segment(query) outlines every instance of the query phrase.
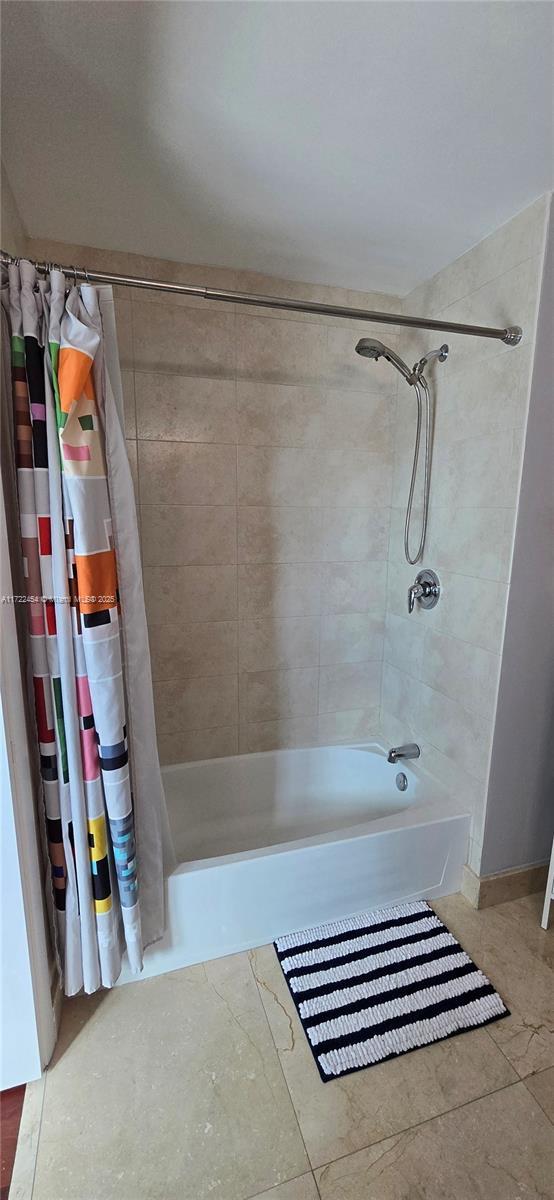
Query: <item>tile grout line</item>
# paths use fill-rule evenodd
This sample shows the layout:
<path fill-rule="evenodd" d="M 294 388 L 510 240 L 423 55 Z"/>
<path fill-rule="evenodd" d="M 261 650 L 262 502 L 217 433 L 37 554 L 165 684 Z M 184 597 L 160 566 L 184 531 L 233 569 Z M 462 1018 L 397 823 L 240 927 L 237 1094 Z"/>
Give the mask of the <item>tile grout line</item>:
<path fill-rule="evenodd" d="M 434 1116 L 401 1129 L 360 1147 L 356 1150 L 348 1152 L 324 1163 L 312 1167 L 313 1172 L 324 1169 L 347 1158 L 352 1157 L 360 1152 L 374 1147 L 392 1138 L 399 1137 L 405 1134 L 431 1124 L 450 1114 L 470 1106 L 499 1093 L 523 1084 L 523 1080 L 519 1078 L 497 1088 L 493 1088 L 486 1092 L 473 1098 L 439 1112 Z M 436 1045 L 441 1044 L 437 1041 Z"/>
<path fill-rule="evenodd" d="M 305 1171 L 298 1175 L 288 1180 L 283 1180 L 281 1184 L 273 1185 L 262 1192 L 257 1192 L 248 1197 L 245 1197 L 244 1200 L 267 1200 L 271 1200 L 271 1197 L 276 1195 L 278 1189 L 282 1187 L 296 1182 L 304 1178 L 310 1174 L 315 1184 L 318 1198 L 320 1195 L 312 1168 L 310 1167 L 308 1171 Z"/>
<path fill-rule="evenodd" d="M 431 1123 L 450 1113 L 466 1107 L 471 1104 L 475 1103 L 499 1092 L 504 1091 L 519 1084 L 525 1085 L 523 1080 L 520 1076 L 497 1088 L 492 1088 L 488 1091 L 480 1095 L 446 1109 L 423 1121 L 417 1122 L 413 1125 L 407 1126 L 402 1129 L 359 1147 L 354 1151 L 350 1151 L 326 1162 L 321 1164 L 314 1165 L 308 1153 L 308 1159 L 310 1163 L 312 1171 L 314 1172 L 341 1160 L 352 1156 L 360 1151 L 371 1147 L 389 1139 Z M 281 1063 L 281 1053 L 275 1041 L 263 1002 L 260 995 L 261 1002 L 280 1063 Z M 248 951 L 249 961 L 253 976 L 259 993 L 260 985 L 253 968 L 251 956 L 255 951 Z M 289 1088 L 282 1066 L 281 1066 L 293 1108 L 296 1112 L 292 1095 Z M 501 1051 L 502 1056 L 505 1060 L 510 1068 L 518 1075 L 516 1069 Z M 496 1049 L 500 1049 L 494 1041 L 487 1029 L 483 1030 L 489 1037 Z M 297 1116 L 297 1121 L 302 1135 L 302 1131 Z M 288 1011 L 286 1013 L 287 1019 L 289 1016 Z M 301 1139 L 304 1141 L 303 1134 Z"/>
<path fill-rule="evenodd" d="M 44 1071 L 44 1083 L 42 1093 L 36 1143 L 36 1150 L 33 1163 L 31 1185 L 29 1200 L 33 1200 L 37 1167 L 40 1145 L 43 1117 L 45 1105 L 48 1076 L 48 1072 L 46 1068 Z"/>
<path fill-rule="evenodd" d="M 539 1106 L 542 1110 L 547 1118 L 554 1127 L 554 1118 L 544 1107 L 540 1100 L 537 1098 L 528 1085 L 527 1080 L 538 1075 L 545 1073 L 554 1068 L 550 1067 L 547 1067 L 542 1070 L 532 1073 L 521 1080 L 525 1085 L 529 1093 L 533 1099 Z"/>
<path fill-rule="evenodd" d="M 304 1150 L 309 1171 L 300 1173 L 305 1174 L 309 1172 L 313 1173 L 313 1168 L 303 1134 L 299 1119 L 283 1068 L 279 1051 L 271 1027 L 260 990 L 260 985 L 253 966 L 253 955 L 255 954 L 256 948 L 247 951 L 248 962 L 251 973 L 258 998 L 269 1033 L 279 1066 L 289 1100 Z"/>

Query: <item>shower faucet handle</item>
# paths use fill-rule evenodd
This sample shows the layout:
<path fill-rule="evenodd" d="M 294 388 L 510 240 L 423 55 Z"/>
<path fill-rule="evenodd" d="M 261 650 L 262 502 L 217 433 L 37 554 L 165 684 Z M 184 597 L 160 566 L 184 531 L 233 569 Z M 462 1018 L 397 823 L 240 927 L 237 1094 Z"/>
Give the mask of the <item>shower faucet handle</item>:
<path fill-rule="evenodd" d="M 414 583 L 408 588 L 408 610 L 410 614 L 414 611 L 416 600 L 423 609 L 432 609 L 438 602 L 440 594 L 440 582 L 435 572 L 429 569 L 425 569 L 419 572 Z"/>
<path fill-rule="evenodd" d="M 416 582 L 415 584 L 411 585 L 408 591 L 408 610 L 410 614 L 412 613 L 414 608 L 416 599 L 419 599 L 423 594 L 424 589 L 422 585 Z"/>

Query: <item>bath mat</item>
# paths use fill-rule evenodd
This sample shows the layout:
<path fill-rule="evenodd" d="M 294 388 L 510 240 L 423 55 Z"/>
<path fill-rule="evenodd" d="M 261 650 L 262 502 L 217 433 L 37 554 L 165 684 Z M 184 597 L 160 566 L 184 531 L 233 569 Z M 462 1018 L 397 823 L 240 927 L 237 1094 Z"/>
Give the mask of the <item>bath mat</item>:
<path fill-rule="evenodd" d="M 362 914 L 278 939 L 275 943 L 277 955 L 323 1081 L 327 1081 L 492 1022 L 510 1014 L 487 977 L 477 967 L 426 902 L 415 902 Z"/>

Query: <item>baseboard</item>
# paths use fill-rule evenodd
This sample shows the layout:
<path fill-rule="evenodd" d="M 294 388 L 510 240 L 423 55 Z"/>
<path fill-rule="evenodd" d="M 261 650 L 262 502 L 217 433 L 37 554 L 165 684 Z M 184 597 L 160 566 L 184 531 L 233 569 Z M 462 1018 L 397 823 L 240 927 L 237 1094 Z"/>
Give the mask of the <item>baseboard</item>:
<path fill-rule="evenodd" d="M 548 863 L 529 867 L 513 869 L 486 876 L 477 876 L 469 866 L 464 866 L 461 892 L 474 908 L 481 909 L 545 890 L 547 881 Z"/>

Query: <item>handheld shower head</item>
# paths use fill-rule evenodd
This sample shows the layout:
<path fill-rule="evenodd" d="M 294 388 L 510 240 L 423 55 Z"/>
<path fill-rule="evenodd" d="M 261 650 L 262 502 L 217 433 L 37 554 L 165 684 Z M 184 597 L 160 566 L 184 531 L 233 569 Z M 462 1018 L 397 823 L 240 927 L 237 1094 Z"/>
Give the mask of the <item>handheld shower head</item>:
<path fill-rule="evenodd" d="M 412 472 L 406 514 L 404 537 L 405 556 L 408 563 L 415 564 L 422 558 L 425 543 L 428 515 L 432 448 L 432 418 L 430 394 L 424 371 L 428 363 L 433 360 L 445 361 L 449 352 L 449 346 L 444 344 L 438 349 L 427 353 L 410 370 L 405 362 L 391 349 L 375 338 L 363 337 L 358 342 L 355 348 L 357 353 L 364 357 L 376 361 L 382 356 L 393 365 L 402 375 L 410 386 L 414 388 L 417 404 L 417 421 Z M 409 543 L 413 504 L 419 458 L 423 403 L 422 392 L 425 399 L 425 442 L 424 465 L 423 510 L 421 534 L 418 548 L 414 556 L 411 552 Z"/>
<path fill-rule="evenodd" d="M 413 382 L 412 373 L 405 362 L 392 350 L 377 339 L 365 337 L 360 339 L 355 348 L 357 353 L 364 357 L 377 361 L 382 356 L 393 365 L 404 377 L 409 384 Z"/>

